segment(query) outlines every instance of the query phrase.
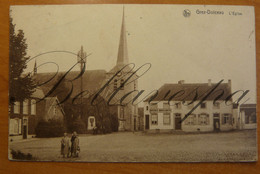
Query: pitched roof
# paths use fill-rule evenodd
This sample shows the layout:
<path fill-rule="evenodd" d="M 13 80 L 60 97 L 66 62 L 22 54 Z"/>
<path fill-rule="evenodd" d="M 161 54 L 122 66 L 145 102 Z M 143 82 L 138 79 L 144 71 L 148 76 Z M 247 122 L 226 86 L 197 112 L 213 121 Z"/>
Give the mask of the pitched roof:
<path fill-rule="evenodd" d="M 45 111 L 47 111 L 47 114 L 49 112 L 51 108 L 57 105 L 61 111 L 64 116 L 65 114 L 65 113 L 63 109 L 59 103 L 58 98 L 56 97 L 46 97 L 45 100 L 46 104 L 45 105 Z"/>
<path fill-rule="evenodd" d="M 87 90 L 93 93 L 102 87 L 102 85 L 106 78 L 106 71 L 104 70 L 86 70 L 82 76 L 83 82 L 83 91 Z M 45 96 L 50 90 L 59 80 L 66 72 L 60 72 L 56 74 L 55 72 L 50 72 L 52 73 L 37 73 L 36 78 L 38 84 L 44 84 L 40 86 L 43 89 Z M 80 93 L 81 89 L 81 78 L 75 79 L 79 74 L 81 72 L 77 71 L 73 71 L 66 74 L 64 82 L 66 87 L 71 88 L 71 84 L 70 81 L 72 80 L 73 87 L 73 91 L 71 97 L 73 97 Z M 65 87 L 61 85 L 56 88 L 61 90 Z"/>
<path fill-rule="evenodd" d="M 128 53 L 127 46 L 127 40 L 125 27 L 124 12 L 124 8 L 123 10 L 123 14 L 122 18 L 121 31 L 120 35 L 119 44 L 117 60 L 117 64 L 111 69 L 109 73 L 115 73 L 121 69 L 126 65 L 129 63 Z M 132 69 L 128 66 L 127 65 L 123 71 L 126 72 L 130 72 L 131 70 Z"/>
<path fill-rule="evenodd" d="M 128 57 L 127 46 L 126 33 L 125 28 L 124 13 L 124 9 L 123 12 L 122 20 L 121 31 L 119 44 L 118 55 L 117 60 L 117 64 L 128 64 Z"/>
<path fill-rule="evenodd" d="M 133 69 L 134 69 L 133 66 L 129 65 L 131 64 L 126 65 L 122 64 L 118 64 L 116 65 L 107 73 L 114 74 L 121 70 L 121 72 L 128 73 L 134 72 Z"/>
<path fill-rule="evenodd" d="M 158 93 L 158 95 L 151 101 L 166 101 L 170 99 L 172 101 L 184 101 L 182 100 L 188 101 L 192 101 L 197 93 L 198 95 L 197 101 L 201 99 L 209 93 L 209 91 L 217 84 L 212 83 L 210 86 L 208 83 L 194 83 L 192 84 L 165 84 L 161 87 L 159 88 Z M 209 95 L 206 100 L 213 100 L 217 98 L 221 93 L 222 89 L 224 91 L 223 95 L 217 100 L 225 100 L 231 93 L 231 86 L 227 83 L 221 83 L 214 91 L 214 92 Z M 145 102 L 149 101 L 149 99 L 154 95 L 152 95 L 146 99 Z M 177 96 L 173 97 L 172 97 L 175 93 L 176 95 Z M 168 94 L 168 95 L 165 94 L 169 93 Z"/>
<path fill-rule="evenodd" d="M 240 109 L 244 108 L 242 109 L 247 108 L 256 108 L 256 104 L 241 104 L 240 107 Z"/>
<path fill-rule="evenodd" d="M 33 98 L 39 98 L 40 99 L 44 97 L 45 96 L 43 90 L 40 88 L 36 88 L 35 92 L 30 96 Z"/>

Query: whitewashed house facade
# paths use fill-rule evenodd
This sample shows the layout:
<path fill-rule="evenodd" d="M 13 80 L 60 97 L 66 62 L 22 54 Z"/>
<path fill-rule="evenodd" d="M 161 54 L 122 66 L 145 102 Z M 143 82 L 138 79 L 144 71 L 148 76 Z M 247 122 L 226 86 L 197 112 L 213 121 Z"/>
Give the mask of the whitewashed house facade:
<path fill-rule="evenodd" d="M 215 83 L 213 85 L 209 79 L 209 83 L 193 84 L 184 84 L 184 81 L 181 81 L 177 84 L 166 84 L 161 87 L 158 91 L 158 95 L 149 102 L 149 97 L 144 103 L 144 126 L 145 130 L 156 131 L 169 131 L 180 130 L 186 132 L 195 132 L 202 131 L 200 132 L 219 131 L 227 131 L 236 128 L 238 112 L 237 105 L 232 104 L 232 98 L 228 98 L 231 93 L 231 80 L 227 83 L 223 83 L 218 86 L 215 91 L 210 95 L 200 104 L 201 99 L 205 96 L 210 89 L 214 88 Z M 191 111 L 197 104 L 199 106 L 184 120 L 185 115 Z M 215 103 L 214 101 L 219 95 L 223 89 L 223 94 Z"/>

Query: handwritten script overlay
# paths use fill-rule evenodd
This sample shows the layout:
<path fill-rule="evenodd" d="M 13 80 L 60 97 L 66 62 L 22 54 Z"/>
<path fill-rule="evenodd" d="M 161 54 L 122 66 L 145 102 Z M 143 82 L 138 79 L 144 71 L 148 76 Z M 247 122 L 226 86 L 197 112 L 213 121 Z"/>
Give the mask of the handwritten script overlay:
<path fill-rule="evenodd" d="M 154 90 L 145 96 L 141 98 L 141 97 L 145 90 L 133 90 L 127 93 L 114 103 L 111 103 L 112 99 L 115 99 L 115 97 L 120 90 L 134 81 L 141 78 L 145 73 L 147 73 L 152 66 L 151 63 L 146 63 L 136 68 L 134 63 L 131 63 L 124 66 L 119 70 L 98 90 L 94 93 L 91 93 L 87 90 L 81 91 L 74 96 L 72 96 L 73 90 L 73 81 L 80 78 L 85 72 L 85 62 L 83 67 L 75 78 L 71 79 L 66 79 L 66 78 L 73 68 L 79 64 L 77 61 L 70 69 L 64 73 L 45 95 L 45 96 L 37 101 L 37 103 L 40 102 L 55 92 L 58 87 L 60 86 L 62 81 L 70 82 L 71 86 L 68 93 L 59 103 L 60 105 L 72 97 L 72 105 L 82 96 L 91 95 L 91 105 L 95 105 L 99 102 L 98 98 L 105 89 L 111 87 L 113 80 L 120 74 L 124 71 L 124 75 L 120 78 L 125 78 L 124 82 L 116 89 L 108 94 L 107 95 L 108 98 L 106 104 L 110 106 L 115 105 L 122 105 L 122 106 L 130 104 L 135 105 L 146 100 L 147 100 L 149 104 L 154 104 L 153 100 L 158 96 L 159 92 L 158 90 Z M 218 94 L 213 101 L 213 103 L 217 102 L 224 94 L 224 89 L 217 89 L 224 80 L 224 78 L 210 88 L 204 93 L 199 95 L 198 92 L 198 88 L 195 88 L 191 93 L 186 94 L 186 90 L 181 90 L 175 93 L 170 95 L 170 90 L 166 92 L 162 100 L 166 100 L 167 97 L 168 104 L 170 105 L 170 101 L 178 97 L 184 97 L 179 102 L 187 106 L 192 104 L 196 101 L 200 101 L 184 116 L 180 122 L 182 122 L 197 108 L 210 96 L 214 93 L 218 93 Z M 226 97 L 225 102 L 226 105 L 238 105 L 241 101 L 249 92 L 249 90 L 237 90 Z M 52 80 L 58 75 L 59 69 L 59 65 L 54 62 L 46 62 L 37 66 L 37 68 L 44 65 L 51 64 L 55 64 L 57 69 L 53 76 L 47 80 L 37 85 L 36 87 L 40 87 L 45 85 Z M 77 54 L 67 51 L 52 51 L 40 54 L 30 59 L 27 63 L 32 60 L 38 58 L 43 55 L 55 53 L 67 53 L 77 57 Z M 189 102 L 184 99 L 192 93 L 194 93 L 193 100 Z M 131 94 L 136 94 L 130 101 L 125 102 L 126 98 Z M 234 95 L 240 95 L 236 101 L 229 102 Z M 28 75 L 32 75 L 31 71 Z M 250 100 L 248 98 L 246 101 Z"/>

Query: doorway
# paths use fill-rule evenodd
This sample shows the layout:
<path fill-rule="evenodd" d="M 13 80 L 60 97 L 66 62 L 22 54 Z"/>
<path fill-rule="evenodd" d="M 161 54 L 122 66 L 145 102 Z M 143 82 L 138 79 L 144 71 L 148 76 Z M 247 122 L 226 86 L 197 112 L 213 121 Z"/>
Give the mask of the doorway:
<path fill-rule="evenodd" d="M 134 118 L 134 131 L 136 131 L 136 118 Z"/>
<path fill-rule="evenodd" d="M 27 139 L 27 125 L 26 125 L 24 126 L 23 127 L 23 139 Z"/>
<path fill-rule="evenodd" d="M 149 120 L 149 115 L 145 115 L 145 129 L 149 129 L 149 123 L 150 125 Z"/>
<path fill-rule="evenodd" d="M 28 129 L 28 117 L 23 117 L 23 130 L 22 135 L 23 133 L 23 139 L 27 139 Z"/>
<path fill-rule="evenodd" d="M 181 130 L 181 114 L 175 114 L 175 130 Z"/>
<path fill-rule="evenodd" d="M 220 117 L 219 113 L 214 113 L 213 115 L 213 119 L 214 131 L 219 131 L 220 129 Z"/>

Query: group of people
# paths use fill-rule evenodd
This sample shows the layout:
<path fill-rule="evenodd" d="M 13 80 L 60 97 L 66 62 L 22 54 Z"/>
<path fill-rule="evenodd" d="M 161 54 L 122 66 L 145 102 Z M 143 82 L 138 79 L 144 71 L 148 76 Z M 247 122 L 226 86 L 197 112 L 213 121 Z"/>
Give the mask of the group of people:
<path fill-rule="evenodd" d="M 74 133 L 72 135 L 70 139 L 67 134 L 68 133 L 64 133 L 64 136 L 61 141 L 61 155 L 64 157 L 62 158 L 69 157 L 78 157 L 79 155 L 80 149 L 79 144 L 79 140 L 78 136 L 76 132 L 72 132 Z"/>

